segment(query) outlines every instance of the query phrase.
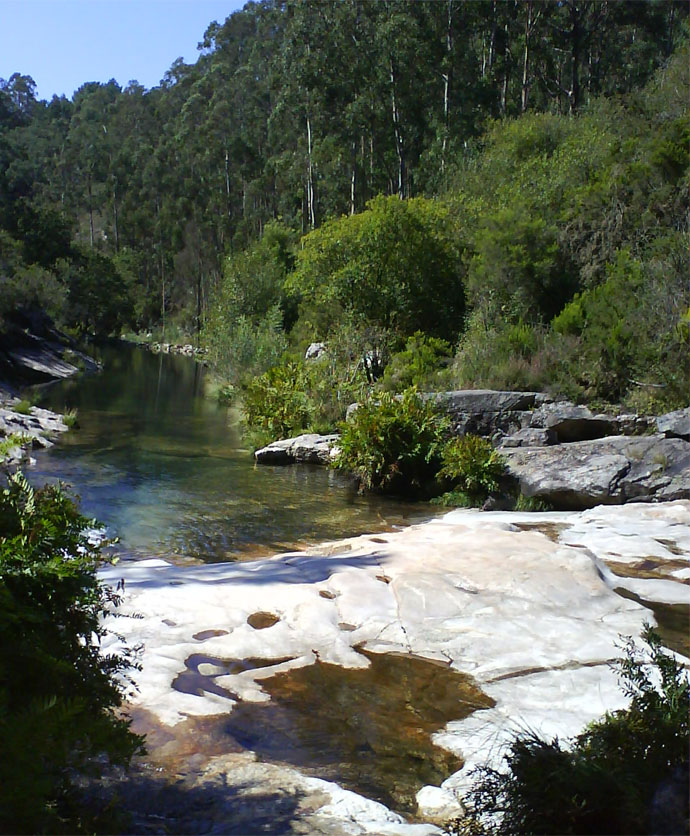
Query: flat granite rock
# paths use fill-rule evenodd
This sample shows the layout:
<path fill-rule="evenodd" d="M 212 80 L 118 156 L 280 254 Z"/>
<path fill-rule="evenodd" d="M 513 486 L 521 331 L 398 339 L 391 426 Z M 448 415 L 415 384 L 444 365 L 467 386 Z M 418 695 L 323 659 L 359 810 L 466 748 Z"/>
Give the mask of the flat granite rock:
<path fill-rule="evenodd" d="M 543 499 L 556 508 L 578 510 L 601 504 L 621 504 L 632 500 L 656 502 L 690 498 L 690 443 L 682 439 L 655 435 L 635 437 L 618 436 L 551 446 L 510 449 L 503 449 L 502 453 L 507 461 L 508 473 L 518 481 L 522 493 L 527 497 Z"/>
<path fill-rule="evenodd" d="M 650 609 L 613 591 L 623 585 L 643 601 L 690 602 L 686 575 L 690 567 L 690 501 L 599 508 L 584 512 L 513 513 L 457 510 L 437 519 L 380 537 L 363 536 L 253 562 L 181 567 L 156 559 L 103 568 L 99 577 L 112 586 L 124 579 L 125 596 L 102 646 L 105 653 L 117 652 L 123 645 L 144 645 L 131 708 L 148 711 L 165 729 L 163 740 L 171 741 L 186 724 L 234 711 L 236 706 L 271 702 L 261 680 L 318 663 L 358 669 L 370 664 L 362 652 L 413 655 L 441 663 L 470 676 L 495 706 L 459 716 L 433 735 L 434 742 L 464 759 L 464 766 L 436 787 L 424 787 L 416 794 L 420 817 L 437 822 L 459 811 L 472 766 L 498 766 L 514 733 L 526 729 L 564 739 L 578 734 L 587 723 L 628 703 L 610 663 L 621 655 L 620 635 L 639 636 L 644 623 L 655 619 Z M 432 825 L 411 825 L 386 808 L 317 778 L 300 778 L 295 769 L 287 783 L 308 790 L 308 809 L 295 809 L 289 833 L 441 833 Z M 176 690 L 172 684 L 198 649 L 200 634 L 207 659 L 232 660 L 265 659 L 267 664 L 216 677 L 209 688 Z M 651 557 L 669 570 L 660 578 L 621 578 L 613 574 L 621 560 L 646 565 Z M 269 773 L 275 766 L 246 760 L 256 792 L 288 777 Z M 247 619 L 256 612 L 273 613 L 280 619 L 268 629 L 254 630 Z M 233 769 L 228 768 L 228 820 L 232 821 Z"/>

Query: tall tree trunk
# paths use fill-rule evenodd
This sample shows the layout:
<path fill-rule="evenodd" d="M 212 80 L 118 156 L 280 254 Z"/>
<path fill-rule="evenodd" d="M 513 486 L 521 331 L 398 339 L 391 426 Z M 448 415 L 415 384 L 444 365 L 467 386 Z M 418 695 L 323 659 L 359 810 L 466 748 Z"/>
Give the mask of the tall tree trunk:
<path fill-rule="evenodd" d="M 441 155 L 441 174 L 445 175 L 447 147 L 449 131 L 449 125 L 450 113 L 449 115 L 452 62 L 453 40 L 452 17 L 452 6 L 453 0 L 447 0 L 446 50 L 446 62 L 445 71 L 442 75 L 443 81 L 443 133 Z"/>
<path fill-rule="evenodd" d="M 315 229 L 314 186 L 312 152 L 312 139 L 311 126 L 309 114 L 307 114 L 306 121 L 308 152 L 308 168 L 307 191 L 307 206 L 310 229 Z"/>
<path fill-rule="evenodd" d="M 571 2 L 570 6 L 571 26 L 570 36 L 571 58 L 571 65 L 569 99 L 569 110 L 571 114 L 575 112 L 579 106 L 580 102 L 580 80 L 579 73 L 581 32 L 580 21 L 580 10 L 576 2 Z"/>
<path fill-rule="evenodd" d="M 521 112 L 525 113 L 528 105 L 529 85 L 530 57 L 530 41 L 532 32 L 533 20 L 533 0 L 529 0 L 526 4 L 526 17 L 524 35 L 523 67 L 521 91 Z"/>
<path fill-rule="evenodd" d="M 117 193 L 115 185 L 113 185 L 113 212 L 115 240 L 115 249 L 116 253 L 119 253 L 119 221 L 118 214 Z"/>
<path fill-rule="evenodd" d="M 356 211 L 356 174 L 357 166 L 356 155 L 357 149 L 356 142 L 353 140 L 351 144 L 351 166 L 350 189 L 350 215 L 354 215 Z"/>
<path fill-rule="evenodd" d="M 400 122 L 396 93 L 397 78 L 394 60 L 391 55 L 389 60 L 392 118 L 398 164 L 397 190 L 398 196 L 401 200 L 404 199 L 404 183 L 405 161 L 404 144 Z"/>
<path fill-rule="evenodd" d="M 227 148 L 225 150 L 225 167 L 224 171 L 225 177 L 226 209 L 228 218 L 232 217 L 231 216 L 230 184 L 229 163 L 229 152 Z"/>
<path fill-rule="evenodd" d="M 91 172 L 89 171 L 87 178 L 88 200 L 88 206 L 90 230 L 90 245 L 93 250 L 95 242 L 92 197 L 92 187 Z"/>
<path fill-rule="evenodd" d="M 504 25 L 504 45 L 503 54 L 504 64 L 500 98 L 500 105 L 501 115 L 505 116 L 507 112 L 507 102 L 510 71 L 510 60 L 509 25 L 507 20 Z"/>

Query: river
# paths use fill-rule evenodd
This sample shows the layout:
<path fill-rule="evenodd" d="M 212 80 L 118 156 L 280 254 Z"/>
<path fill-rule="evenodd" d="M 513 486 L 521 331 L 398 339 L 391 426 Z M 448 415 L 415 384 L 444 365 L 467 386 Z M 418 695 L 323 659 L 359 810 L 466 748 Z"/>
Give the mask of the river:
<path fill-rule="evenodd" d="M 78 410 L 78 428 L 63 435 L 52 449 L 39 453 L 29 476 L 36 485 L 61 479 L 81 498 L 82 512 L 102 522 L 110 536 L 119 536 L 118 550 L 123 558 L 162 557 L 176 562 L 245 560 L 323 540 L 400 527 L 425 517 L 423 507 L 383 499 L 358 497 L 341 475 L 322 467 L 256 466 L 242 436 L 237 414 L 204 396 L 206 369 L 194 361 L 179 355 L 155 355 L 141 348 L 124 343 L 100 348 L 95 356 L 104 363 L 103 373 L 56 382 L 37 390 L 40 405 L 61 412 L 74 407 Z"/>

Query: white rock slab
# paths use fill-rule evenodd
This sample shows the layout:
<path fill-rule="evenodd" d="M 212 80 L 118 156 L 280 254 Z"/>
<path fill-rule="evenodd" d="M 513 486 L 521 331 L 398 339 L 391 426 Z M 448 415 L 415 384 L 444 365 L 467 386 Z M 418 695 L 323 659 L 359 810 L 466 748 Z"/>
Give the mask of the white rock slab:
<path fill-rule="evenodd" d="M 119 613 L 139 618 L 118 618 L 112 625 L 130 646 L 141 643 L 144 649 L 133 702 L 147 708 L 163 723 L 173 725 L 187 717 L 232 711 L 233 701 L 213 693 L 183 694 L 170 687 L 189 655 L 200 652 L 211 657 L 285 659 L 281 664 L 219 677 L 219 684 L 246 700 L 266 700 L 260 681 L 276 672 L 320 660 L 354 668 L 369 664 L 354 646 L 364 643 L 373 652 L 405 652 L 448 661 L 455 669 L 472 674 L 497 706 L 449 724 L 435 736 L 436 742 L 463 756 L 467 765 L 438 788 L 425 788 L 417 795 L 421 813 L 433 819 L 453 809 L 474 765 L 498 762 L 514 731 L 527 728 L 547 735 L 574 736 L 591 720 L 626 704 L 609 663 L 621 655 L 621 636 L 638 636 L 645 621 L 654 621 L 650 610 L 612 591 L 621 581 L 606 569 L 606 561 L 644 560 L 653 549 L 656 561 L 690 559 L 690 501 L 603 507 L 580 513 L 515 513 L 456 510 L 434 521 L 375 538 L 367 536 L 249 563 L 178 567 L 157 559 L 104 569 L 101 578 L 112 585 L 124 579 L 125 597 Z M 670 577 L 662 581 L 635 579 L 635 591 L 644 599 L 690 603 L 690 586 Z M 272 613 L 280 619 L 267 629 L 252 629 L 246 618 L 257 612 Z M 381 829 L 345 830 L 341 832 L 422 832 Z M 346 815 L 335 802 L 329 802 L 329 815 Z M 200 641 L 193 636 L 212 630 L 224 632 Z M 111 636 L 105 644 L 107 653 L 118 648 L 118 640 Z M 385 827 L 410 827 L 390 819 Z"/>

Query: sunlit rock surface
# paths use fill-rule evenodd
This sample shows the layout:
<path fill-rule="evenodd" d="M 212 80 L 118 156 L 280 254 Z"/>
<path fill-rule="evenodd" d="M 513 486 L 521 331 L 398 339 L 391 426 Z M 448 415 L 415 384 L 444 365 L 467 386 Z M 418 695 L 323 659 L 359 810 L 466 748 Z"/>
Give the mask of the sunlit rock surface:
<path fill-rule="evenodd" d="M 457 719 L 444 720 L 432 740 L 465 760 L 465 766 L 434 786 L 421 787 L 417 795 L 420 816 L 440 821 L 456 812 L 472 765 L 498 762 L 511 735 L 523 728 L 564 738 L 578 733 L 587 722 L 626 704 L 610 662 L 620 656 L 621 636 L 639 636 L 643 622 L 687 612 L 690 596 L 690 501 L 598 507 L 585 512 L 526 513 L 454 511 L 434 521 L 389 534 L 361 537 L 251 563 L 177 567 L 156 559 L 105 569 L 102 577 L 113 585 L 124 578 L 125 595 L 120 614 L 139 614 L 138 618 L 118 618 L 111 626 L 131 644 L 143 643 L 142 665 L 132 703 L 173 735 L 191 722 L 214 722 L 238 705 L 251 724 L 251 703 L 266 704 L 279 677 L 314 664 L 366 669 L 371 654 L 412 654 L 469 675 L 484 702 L 475 699 L 469 715 L 459 694 Z M 326 821 L 341 833 L 433 833 L 432 825 L 411 825 L 392 811 L 327 782 L 320 786 L 324 796 L 297 816 L 319 834 Z M 344 710 L 337 689 L 328 696 L 334 717 Z M 666 632 L 682 651 L 684 626 Z M 189 672 L 201 678 L 174 683 Z M 364 805 L 368 813 L 354 812 L 352 804 Z M 371 713 L 377 713 L 376 697 L 371 696 Z M 234 782 L 233 769 L 227 769 L 226 781 Z"/>

